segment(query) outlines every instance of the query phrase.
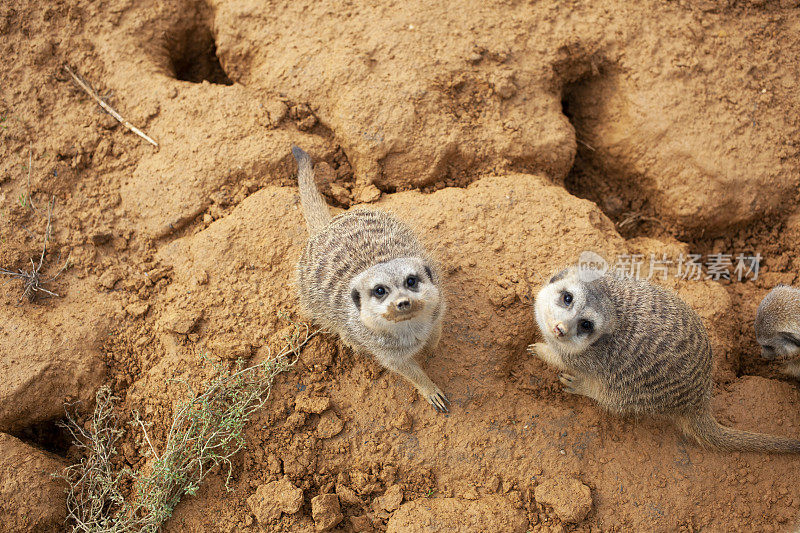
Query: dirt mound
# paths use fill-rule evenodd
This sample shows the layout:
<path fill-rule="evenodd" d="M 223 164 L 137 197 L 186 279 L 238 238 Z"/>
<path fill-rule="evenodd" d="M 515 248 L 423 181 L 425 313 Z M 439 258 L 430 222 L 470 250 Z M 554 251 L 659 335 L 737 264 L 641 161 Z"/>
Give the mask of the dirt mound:
<path fill-rule="evenodd" d="M 62 529 L 66 516 L 66 498 L 63 484 L 54 480 L 51 474 L 62 470 L 66 465 L 63 461 L 48 453 L 28 445 L 12 436 L 0 433 L 0 484 L 0 497 L 3 503 L 0 507 L 0 518 L 6 531 L 43 533 Z"/>
<path fill-rule="evenodd" d="M 247 449 L 236 457 L 230 488 L 217 473 L 177 507 L 165 530 L 425 531 L 437 524 L 472 530 L 607 530 L 788 529 L 800 513 L 800 468 L 794 458 L 702 450 L 662 421 L 622 419 L 603 413 L 592 402 L 562 393 L 553 371 L 524 351 L 537 337 L 531 305 L 538 286 L 586 249 L 601 253 L 611 262 L 636 256 L 647 266 L 651 257 L 744 253 L 764 257 L 757 281 L 677 280 L 675 263 L 663 281 L 696 308 L 709 330 L 715 355 L 715 412 L 723 424 L 782 435 L 800 434 L 797 387 L 759 358 L 751 327 L 758 301 L 775 283 L 797 283 L 800 255 L 798 78 L 800 43 L 797 1 L 632 3 L 609 0 L 571 7 L 555 2 L 484 2 L 450 5 L 307 2 L 265 5 L 247 1 L 70 0 L 46 6 L 25 0 L 0 5 L 0 267 L 25 269 L 41 251 L 46 205 L 54 195 L 53 231 L 45 262 L 51 276 L 69 255 L 71 265 L 50 285 L 61 297 L 20 304 L 17 282 L 0 286 L 0 371 L 0 429 L 15 472 L 0 469 L 0 489 L 20 503 L 0 506 L 8 524 L 46 529 L 63 518 L 59 484 L 42 473 L 62 466 L 48 451 L 76 460 L 56 425 L 65 400 L 80 400 L 85 413 L 100 382 L 109 382 L 125 409 L 137 409 L 149 423 L 155 443 L 163 440 L 178 399 L 212 374 L 214 361 L 262 361 L 282 344 L 298 315 L 293 267 L 306 239 L 289 148 L 296 143 L 312 153 L 321 190 L 337 209 L 364 203 L 391 210 L 412 224 L 443 264 L 450 303 L 441 348 L 422 365 L 454 402 L 450 415 L 436 415 L 405 382 L 323 334 L 311 340 L 291 373 L 279 377 L 271 400 L 246 430 Z M 157 150 L 101 111 L 61 68 L 65 62 L 87 78 L 104 100 L 159 142 Z M 146 467 L 145 445 L 131 433 L 121 442 L 118 466 Z M 582 506 L 560 507 L 563 497 L 536 497 L 545 482 L 582 496 Z M 281 509 L 258 498 L 277 493 Z"/>

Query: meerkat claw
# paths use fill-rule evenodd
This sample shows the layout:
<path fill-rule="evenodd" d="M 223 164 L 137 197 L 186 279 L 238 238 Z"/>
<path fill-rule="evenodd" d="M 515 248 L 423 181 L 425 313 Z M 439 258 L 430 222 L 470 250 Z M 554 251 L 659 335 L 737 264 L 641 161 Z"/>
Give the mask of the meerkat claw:
<path fill-rule="evenodd" d="M 441 391 L 437 391 L 428 396 L 427 400 L 438 412 L 443 413 L 449 412 L 446 403 L 451 403 Z"/>
<path fill-rule="evenodd" d="M 560 372 L 559 375 L 559 380 L 564 386 L 565 391 L 571 394 L 577 394 L 576 388 L 578 381 L 576 377 L 566 372 Z"/>

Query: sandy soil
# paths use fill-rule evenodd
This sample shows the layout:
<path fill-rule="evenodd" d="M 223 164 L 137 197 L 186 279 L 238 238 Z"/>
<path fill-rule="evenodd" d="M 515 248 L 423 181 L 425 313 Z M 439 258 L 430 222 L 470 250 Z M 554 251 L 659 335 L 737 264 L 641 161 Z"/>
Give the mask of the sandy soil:
<path fill-rule="evenodd" d="M 199 357 L 264 359 L 299 315 L 292 272 L 306 236 L 293 177 L 292 143 L 306 148 L 317 162 L 318 184 L 336 209 L 366 203 L 393 211 L 413 224 L 444 265 L 450 307 L 440 349 L 424 366 L 454 402 L 450 415 L 436 414 L 407 384 L 323 334 L 310 343 L 296 368 L 279 378 L 273 398 L 247 429 L 247 449 L 236 457 L 231 493 L 218 474 L 177 508 L 165 531 L 310 531 L 325 524 L 339 531 L 788 531 L 800 516 L 800 464 L 796 458 L 704 450 L 685 440 L 665 421 L 620 419 L 560 390 L 554 371 L 526 354 L 525 346 L 537 340 L 531 298 L 548 276 L 590 249 L 612 259 L 622 254 L 762 254 L 757 281 L 676 280 L 674 267 L 665 284 L 677 290 L 704 318 L 715 350 L 715 413 L 724 424 L 783 435 L 800 435 L 800 391 L 776 367 L 759 359 L 752 326 L 758 302 L 775 283 L 796 283 L 800 262 L 800 4 L 795 0 L 632 2 L 483 1 L 444 6 L 431 2 L 318 2 L 67 0 L 47 4 L 23 0 L 0 3 L 0 267 L 26 269 L 41 252 L 48 202 L 54 196 L 52 235 L 41 273 L 50 278 L 70 255 L 72 266 L 46 286 L 61 297 L 20 302 L 18 281 L 0 286 L 0 502 L 0 520 L 13 531 L 50 531 L 64 520 L 63 489 L 48 474 L 77 456 L 57 423 L 65 401 L 82 401 L 87 411 L 98 386 L 110 383 L 125 409 L 137 409 L 153 423 L 154 438 L 161 439 L 182 389 L 167 380 L 204 381 L 211 370 Z M 159 142 L 158 150 L 116 123 L 71 82 L 64 63 L 86 76 L 105 100 Z M 121 447 L 120 464 L 144 467 L 144 451 L 131 434 Z M 284 510 L 260 508 L 263 494 L 278 495 Z M 317 397 L 329 398 L 331 406 L 316 413 Z"/>

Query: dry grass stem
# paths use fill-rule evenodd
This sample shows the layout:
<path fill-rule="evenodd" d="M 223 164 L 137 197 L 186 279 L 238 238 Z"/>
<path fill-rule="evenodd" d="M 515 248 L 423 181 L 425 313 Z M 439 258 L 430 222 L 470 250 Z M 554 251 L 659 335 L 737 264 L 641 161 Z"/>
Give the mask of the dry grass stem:
<path fill-rule="evenodd" d="M 65 65 L 64 70 L 71 75 L 76 84 L 98 103 L 102 108 L 129 130 L 142 138 L 157 148 L 159 144 L 139 129 L 134 126 L 103 100 L 84 78 Z"/>

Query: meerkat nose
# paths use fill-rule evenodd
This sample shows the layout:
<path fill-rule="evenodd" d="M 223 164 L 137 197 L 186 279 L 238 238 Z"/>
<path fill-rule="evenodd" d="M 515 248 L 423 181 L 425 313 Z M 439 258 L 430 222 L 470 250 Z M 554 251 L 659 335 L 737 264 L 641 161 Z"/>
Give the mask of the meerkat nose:
<path fill-rule="evenodd" d="M 405 298 L 397 301 L 395 304 L 398 311 L 408 311 L 411 307 L 411 303 L 409 299 Z"/>
<path fill-rule="evenodd" d="M 562 322 L 557 323 L 553 328 L 553 332 L 556 337 L 561 337 L 565 335 L 566 335 L 566 328 Z"/>

